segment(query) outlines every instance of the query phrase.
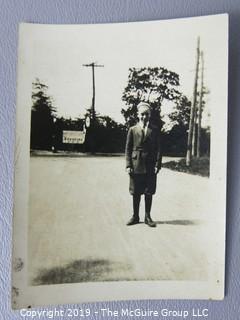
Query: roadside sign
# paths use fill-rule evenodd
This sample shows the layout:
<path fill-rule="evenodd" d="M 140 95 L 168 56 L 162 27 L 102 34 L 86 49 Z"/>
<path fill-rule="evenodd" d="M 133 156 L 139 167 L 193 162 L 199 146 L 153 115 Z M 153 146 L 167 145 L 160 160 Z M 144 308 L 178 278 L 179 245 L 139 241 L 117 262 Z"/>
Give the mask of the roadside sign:
<path fill-rule="evenodd" d="M 86 132 L 84 131 L 63 131 L 63 143 L 72 144 L 83 144 L 85 142 L 85 138 Z"/>

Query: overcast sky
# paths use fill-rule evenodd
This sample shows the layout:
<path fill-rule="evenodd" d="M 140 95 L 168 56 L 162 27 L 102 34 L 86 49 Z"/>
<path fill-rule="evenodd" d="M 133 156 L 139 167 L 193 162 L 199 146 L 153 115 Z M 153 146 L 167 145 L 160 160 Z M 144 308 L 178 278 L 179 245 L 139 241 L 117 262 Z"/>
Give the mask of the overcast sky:
<path fill-rule="evenodd" d="M 105 66 L 95 69 L 96 97 L 96 110 L 103 115 L 108 115 L 120 122 L 124 121 L 121 110 L 125 105 L 121 99 L 124 88 L 127 83 L 128 71 L 129 67 L 164 67 L 180 75 L 180 90 L 190 98 L 192 97 L 196 59 L 197 36 L 201 38 L 201 48 L 204 52 L 205 58 L 205 84 L 211 91 L 207 98 L 209 110 L 217 106 L 221 98 L 219 94 L 217 80 L 221 73 L 223 42 L 223 37 L 225 25 L 223 21 L 223 15 L 199 18 L 133 23 L 90 25 L 75 25 L 59 26 L 23 24 L 21 28 L 21 43 L 20 50 L 24 50 L 21 62 L 27 65 L 28 79 L 32 82 L 36 77 L 49 86 L 49 93 L 53 98 L 59 116 L 72 117 L 82 116 L 87 108 L 91 107 L 92 99 L 92 69 L 82 65 L 94 62 Z M 169 111 L 169 104 L 165 104 L 162 109 L 164 113 Z"/>

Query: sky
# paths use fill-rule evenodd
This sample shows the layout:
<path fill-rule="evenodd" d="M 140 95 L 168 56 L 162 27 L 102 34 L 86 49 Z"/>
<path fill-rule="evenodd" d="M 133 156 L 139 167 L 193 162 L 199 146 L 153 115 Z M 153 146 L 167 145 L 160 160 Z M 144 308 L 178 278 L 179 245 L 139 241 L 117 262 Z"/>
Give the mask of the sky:
<path fill-rule="evenodd" d="M 95 70 L 96 99 L 95 103 L 96 111 L 103 115 L 108 115 L 118 122 L 125 122 L 120 110 L 126 106 L 121 98 L 128 79 L 128 71 L 130 67 L 163 67 L 180 74 L 180 87 L 177 88 L 192 100 L 196 60 L 197 37 L 200 36 L 200 47 L 203 51 L 205 60 L 204 83 L 210 89 L 210 94 L 206 97 L 207 105 L 203 118 L 203 124 L 208 125 L 210 121 L 208 115 L 212 107 L 217 107 L 220 98 L 216 79 L 221 75 L 221 65 L 222 35 L 224 31 L 223 15 L 206 17 L 147 22 L 85 25 L 50 25 L 22 24 L 20 33 L 21 43 L 19 50 L 25 50 L 20 62 L 27 65 L 28 78 L 31 83 L 37 78 L 43 83 L 49 86 L 48 94 L 52 96 L 59 116 L 75 118 L 84 114 L 87 108 L 91 108 L 92 98 L 92 69 L 82 65 L 94 62 L 105 66 Z M 162 107 L 162 115 L 169 113 L 173 106 L 165 101 Z"/>

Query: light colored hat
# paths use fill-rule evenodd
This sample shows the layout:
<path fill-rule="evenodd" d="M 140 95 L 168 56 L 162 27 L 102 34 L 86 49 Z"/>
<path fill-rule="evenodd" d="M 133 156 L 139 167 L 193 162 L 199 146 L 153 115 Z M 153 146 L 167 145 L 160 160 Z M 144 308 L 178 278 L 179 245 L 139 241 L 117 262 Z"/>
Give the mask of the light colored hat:
<path fill-rule="evenodd" d="M 150 109 L 151 109 L 149 104 L 146 102 L 140 102 L 137 106 L 138 112 L 140 109 L 144 110 L 148 110 L 150 113 Z"/>

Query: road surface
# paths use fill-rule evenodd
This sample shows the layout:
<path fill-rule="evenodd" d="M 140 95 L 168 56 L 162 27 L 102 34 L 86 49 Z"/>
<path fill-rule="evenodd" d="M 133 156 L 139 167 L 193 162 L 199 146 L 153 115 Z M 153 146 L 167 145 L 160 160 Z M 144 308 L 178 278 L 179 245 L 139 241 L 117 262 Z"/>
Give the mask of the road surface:
<path fill-rule="evenodd" d="M 210 190 L 209 179 L 184 173 L 180 173 L 166 169 L 162 169 L 158 176 L 157 192 L 153 199 L 152 217 L 157 223 L 157 228 L 151 228 L 143 223 L 127 227 L 126 223 L 132 214 L 132 204 L 128 189 L 128 177 L 124 169 L 125 162 L 123 157 L 91 157 L 86 156 L 77 158 L 65 157 L 31 157 L 30 164 L 29 234 L 29 279 L 31 284 L 43 284 L 90 281 L 147 280 L 206 280 L 208 276 L 207 271 L 211 240 L 214 236 L 210 230 L 210 226 L 214 219 L 209 209 L 209 198 Z M 142 222 L 144 218 L 144 203 L 142 200 L 140 216 Z"/>

